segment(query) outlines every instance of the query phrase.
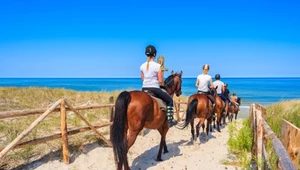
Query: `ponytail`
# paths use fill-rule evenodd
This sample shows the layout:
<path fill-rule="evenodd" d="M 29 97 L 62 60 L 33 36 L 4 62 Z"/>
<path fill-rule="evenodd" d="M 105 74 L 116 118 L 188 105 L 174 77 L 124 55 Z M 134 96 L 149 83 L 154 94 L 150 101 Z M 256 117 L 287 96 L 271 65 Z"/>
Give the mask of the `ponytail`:
<path fill-rule="evenodd" d="M 147 59 L 147 64 L 146 68 L 147 72 L 149 70 L 149 66 L 150 58 L 152 57 L 148 56 Z"/>

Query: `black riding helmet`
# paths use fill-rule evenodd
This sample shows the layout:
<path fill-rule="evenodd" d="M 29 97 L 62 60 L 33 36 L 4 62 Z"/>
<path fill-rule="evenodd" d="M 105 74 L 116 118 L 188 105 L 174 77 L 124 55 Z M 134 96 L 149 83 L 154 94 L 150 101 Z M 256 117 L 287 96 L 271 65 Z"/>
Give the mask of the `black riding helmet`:
<path fill-rule="evenodd" d="M 220 74 L 216 74 L 215 77 L 216 80 L 219 80 L 220 78 Z"/>
<path fill-rule="evenodd" d="M 152 55 L 156 54 L 157 50 L 156 49 L 153 45 L 148 45 L 145 50 L 145 54 L 148 56 L 154 56 Z"/>

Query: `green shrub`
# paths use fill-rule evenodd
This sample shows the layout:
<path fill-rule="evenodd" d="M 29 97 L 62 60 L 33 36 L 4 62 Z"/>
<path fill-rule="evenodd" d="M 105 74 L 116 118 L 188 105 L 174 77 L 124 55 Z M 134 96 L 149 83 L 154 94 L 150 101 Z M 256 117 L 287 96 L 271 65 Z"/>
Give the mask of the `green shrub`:
<path fill-rule="evenodd" d="M 252 148 L 253 140 L 253 135 L 250 124 L 249 119 L 246 119 L 242 121 L 242 125 L 239 124 L 234 122 L 228 125 L 229 133 L 229 137 L 228 144 L 230 151 L 231 152 L 235 154 L 238 158 L 240 164 L 243 168 L 247 168 L 250 166 L 251 158 L 250 153 Z"/>

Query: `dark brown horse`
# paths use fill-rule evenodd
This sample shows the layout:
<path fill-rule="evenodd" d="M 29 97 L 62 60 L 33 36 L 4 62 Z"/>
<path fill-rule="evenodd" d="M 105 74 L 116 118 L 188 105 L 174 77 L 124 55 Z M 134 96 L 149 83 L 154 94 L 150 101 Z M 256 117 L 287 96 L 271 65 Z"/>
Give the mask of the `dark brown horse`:
<path fill-rule="evenodd" d="M 206 140 L 208 140 L 208 136 L 210 124 L 211 124 L 212 116 L 212 112 L 213 110 L 212 105 L 207 96 L 203 94 L 194 94 L 189 97 L 188 102 L 185 122 L 182 122 L 184 123 L 180 125 L 182 130 L 184 128 L 190 123 L 191 127 L 191 132 L 193 141 L 194 140 L 196 140 L 194 133 L 195 132 L 194 125 L 194 120 L 195 118 L 199 118 L 199 122 L 196 126 L 196 137 L 199 137 L 200 126 L 204 127 L 205 120 L 207 120 L 206 135 L 207 133 Z"/>
<path fill-rule="evenodd" d="M 122 91 L 119 95 L 116 101 L 115 108 L 115 113 L 112 128 L 112 140 L 114 156 L 117 167 L 118 170 L 122 170 L 123 165 L 125 170 L 129 170 L 127 155 L 129 149 L 134 143 L 138 135 L 143 128 L 156 129 L 158 130 L 161 136 L 160 146 L 157 157 L 157 161 L 162 161 L 161 156 L 162 152 L 162 148 L 164 148 L 164 153 L 167 153 L 168 151 L 165 139 L 169 128 L 168 126 L 166 114 L 164 110 L 160 109 L 158 102 L 153 98 L 145 92 L 141 91 Z M 172 74 L 165 81 L 165 85 L 166 89 L 170 95 L 174 95 L 174 92 L 177 96 L 181 95 L 181 81 L 182 72 L 174 74 L 172 70 Z"/>
<path fill-rule="evenodd" d="M 220 132 L 221 132 L 220 128 L 221 124 L 221 119 L 225 117 L 227 112 L 228 112 L 228 110 L 229 104 L 227 100 L 226 99 L 226 103 L 224 103 L 221 97 L 217 95 L 215 98 L 216 100 L 216 106 L 215 111 L 217 115 L 217 131 Z M 214 123 L 214 127 L 215 129 L 215 125 Z"/>
<path fill-rule="evenodd" d="M 231 102 L 229 107 L 228 114 L 229 112 L 229 116 L 228 118 L 230 122 L 232 122 L 233 116 L 234 113 L 235 115 L 235 119 L 236 121 L 239 110 L 239 107 L 241 103 L 241 98 L 239 97 L 237 98 L 237 102 L 239 105 L 238 107 L 235 103 Z"/>

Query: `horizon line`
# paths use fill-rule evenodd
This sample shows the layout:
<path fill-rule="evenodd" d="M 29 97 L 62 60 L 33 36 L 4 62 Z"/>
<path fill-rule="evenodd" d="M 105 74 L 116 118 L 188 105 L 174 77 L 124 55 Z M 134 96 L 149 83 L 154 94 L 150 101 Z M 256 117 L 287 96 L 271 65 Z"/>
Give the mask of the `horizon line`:
<path fill-rule="evenodd" d="M 131 76 L 127 77 L 124 77 L 113 76 L 109 77 L 0 77 L 0 79 L 10 78 L 12 79 L 16 78 L 14 79 L 29 78 L 27 79 L 34 78 L 40 79 L 45 78 L 71 78 L 69 79 L 74 78 L 82 78 L 80 79 L 89 78 L 141 78 L 139 77 L 132 77 L 134 76 L 130 77 Z M 300 75 L 299 77 L 295 76 L 243 76 L 245 77 L 241 76 L 225 76 L 221 78 L 300 78 Z M 187 76 L 189 77 L 182 77 L 185 78 L 195 78 L 195 79 L 198 77 Z M 166 78 L 168 77 L 163 77 Z M 213 76 L 212 77 L 213 79 Z"/>

